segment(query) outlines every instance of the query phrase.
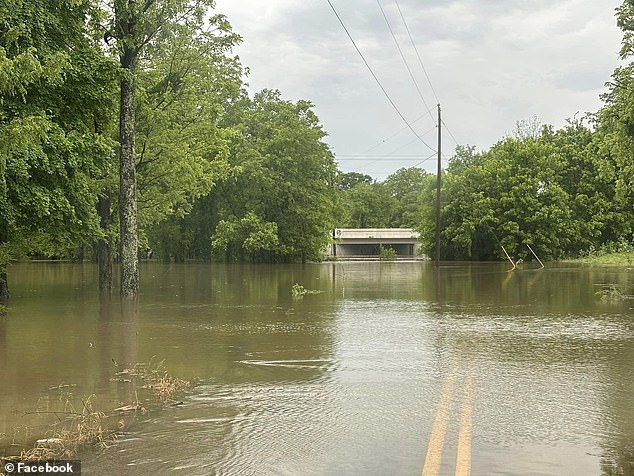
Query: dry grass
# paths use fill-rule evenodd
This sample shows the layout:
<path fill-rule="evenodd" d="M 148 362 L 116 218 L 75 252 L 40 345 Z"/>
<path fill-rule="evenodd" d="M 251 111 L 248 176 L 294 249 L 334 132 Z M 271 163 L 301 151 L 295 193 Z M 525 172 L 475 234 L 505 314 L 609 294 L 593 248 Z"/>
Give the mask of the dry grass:
<path fill-rule="evenodd" d="M 68 401 L 66 411 L 58 415 L 59 421 L 41 438 L 37 440 L 32 448 L 21 452 L 19 459 L 29 461 L 52 459 L 73 459 L 83 448 L 98 446 L 106 447 L 115 437 L 115 432 L 108 428 L 109 418 L 105 413 L 93 410 L 94 394 L 83 403 L 82 412 L 77 412 Z"/>
<path fill-rule="evenodd" d="M 131 419 L 140 414 L 144 414 L 151 408 L 181 404 L 174 397 L 190 389 L 194 383 L 168 375 L 163 362 L 152 359 L 149 363 L 138 363 L 131 367 L 117 371 L 114 379 L 120 382 L 126 382 L 133 386 L 135 399 L 130 403 L 122 405 L 107 412 L 94 410 L 95 395 L 90 396 L 82 405 L 81 411 L 77 411 L 67 398 L 64 411 L 58 412 L 28 412 L 32 413 L 50 413 L 55 415 L 58 421 L 36 440 L 32 448 L 22 451 L 19 458 L 26 461 L 53 459 L 74 459 L 81 451 L 91 447 L 107 447 L 115 442 L 118 434 L 125 429 Z M 139 392 L 144 397 L 143 404 L 139 398 Z M 27 433 L 32 435 L 36 433 L 27 428 Z"/>
<path fill-rule="evenodd" d="M 169 375 L 165 368 L 164 361 L 156 361 L 152 359 L 147 363 L 137 363 L 132 367 L 121 370 L 116 374 L 118 381 L 129 381 L 143 389 L 150 391 L 150 400 L 157 399 L 162 403 L 175 403 L 174 397 L 178 394 L 186 391 L 193 386 L 192 382 Z"/>

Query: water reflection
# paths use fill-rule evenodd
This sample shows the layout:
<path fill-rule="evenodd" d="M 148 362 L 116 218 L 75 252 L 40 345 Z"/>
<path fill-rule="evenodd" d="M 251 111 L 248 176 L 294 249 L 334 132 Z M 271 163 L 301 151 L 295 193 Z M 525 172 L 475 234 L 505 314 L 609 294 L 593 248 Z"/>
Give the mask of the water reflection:
<path fill-rule="evenodd" d="M 624 269 L 564 267 L 509 272 L 506 264 L 444 264 L 438 269 L 427 263 L 335 263 L 298 266 L 207 265 L 203 264 L 170 265 L 146 264 L 142 267 L 142 294 L 136 302 L 98 296 L 95 269 L 90 265 L 36 264 L 11 267 L 13 299 L 8 317 L 0 323 L 0 398 L 0 433 L 12 434 L 25 421 L 24 413 L 35 408 L 57 408 L 64 400 L 97 394 L 104 409 L 132 400 L 131 386 L 111 380 L 117 365 L 164 358 L 170 374 L 202 381 L 182 406 L 151 414 L 115 447 L 85 461 L 92 474 L 145 474 L 171 470 L 187 474 L 420 474 L 437 402 L 448 377 L 456 375 L 455 409 L 459 408 L 464 382 L 473 381 L 473 474 L 563 474 L 632 474 L 634 326 L 631 300 L 602 300 L 595 294 L 607 283 L 633 293 L 634 273 Z M 446 454 L 451 455 L 457 445 L 458 423 L 454 418 L 447 435 Z M 321 292 L 294 299 L 290 292 L 294 282 Z M 444 457 L 440 472 L 453 474 L 451 457 Z M 7 449 L 7 437 L 0 442 Z"/>

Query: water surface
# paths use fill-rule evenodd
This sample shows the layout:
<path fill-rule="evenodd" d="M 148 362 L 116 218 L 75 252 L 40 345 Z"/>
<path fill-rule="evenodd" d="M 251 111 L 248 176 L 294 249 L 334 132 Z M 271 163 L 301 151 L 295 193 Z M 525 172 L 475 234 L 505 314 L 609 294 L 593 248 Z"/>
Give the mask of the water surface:
<path fill-rule="evenodd" d="M 634 271 L 628 269 L 557 266 L 508 272 L 505 264 L 446 264 L 437 272 L 431 263 L 380 263 L 376 262 L 272 266 L 146 263 L 142 267 L 142 293 L 136 305 L 98 297 L 96 268 L 90 264 L 36 263 L 10 267 L 11 302 L 9 315 L 0 322 L 0 445 L 4 455 L 48 428 L 52 412 L 93 395 L 97 406 L 106 410 L 134 400 L 130 385 L 114 380 L 115 366 L 161 359 L 171 374 L 200 381 L 179 406 L 151 412 L 137 420 L 114 447 L 82 457 L 86 474 L 303 475 L 419 475 L 423 469 L 434 425 L 445 401 L 446 425 L 438 474 L 454 474 L 459 443 L 464 440 L 466 418 L 470 415 L 470 466 L 473 475 L 634 475 L 634 300 L 601 298 L 597 293 L 610 284 L 625 294 L 634 294 Z M 295 282 L 319 293 L 293 299 L 291 288 Z"/>

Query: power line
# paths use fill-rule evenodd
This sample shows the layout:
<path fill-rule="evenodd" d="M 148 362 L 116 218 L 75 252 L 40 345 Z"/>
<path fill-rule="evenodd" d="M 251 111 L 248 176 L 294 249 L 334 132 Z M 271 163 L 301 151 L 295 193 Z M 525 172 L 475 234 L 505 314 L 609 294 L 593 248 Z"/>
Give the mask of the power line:
<path fill-rule="evenodd" d="M 406 126 L 404 126 L 386 138 L 381 140 L 381 141 L 370 147 L 361 152 L 361 154 L 367 153 L 379 147 L 402 132 L 409 128 Z M 424 117 L 426 117 L 424 113 L 413 120 L 410 124 L 414 124 Z M 421 135 L 426 135 L 429 131 L 426 132 Z"/>
<path fill-rule="evenodd" d="M 374 155 L 367 155 L 367 153 L 364 153 L 356 155 L 338 155 L 338 157 L 351 157 L 343 160 L 362 160 L 373 159 L 359 165 L 364 168 L 373 163 L 383 159 L 393 158 L 397 158 L 401 161 L 404 157 L 407 160 L 411 160 L 412 157 L 417 159 L 420 158 L 420 154 L 412 155 L 396 155 L 395 153 L 406 147 L 407 147 L 417 140 L 417 137 L 398 147 L 390 152 L 386 154 Z M 436 129 L 436 125 L 422 134 L 424 136 L 435 129 Z"/>
<path fill-rule="evenodd" d="M 425 67 L 420 54 L 414 40 L 408 25 L 398 2 L 398 0 L 393 0 L 398 10 L 399 14 L 407 32 L 411 44 L 415 52 L 420 65 L 427 79 L 429 85 L 436 99 L 437 103 L 441 102 L 439 99 L 426 68 Z M 458 145 L 460 145 L 453 134 L 444 121 L 443 120 L 443 124 L 453 140 Z"/>
<path fill-rule="evenodd" d="M 393 108 L 416 137 L 427 147 L 433 151 L 436 150 L 420 137 L 398 108 L 389 95 L 368 63 L 355 42 L 340 16 L 331 2 L 331 0 L 327 0 L 327 1 L 343 28 L 365 65 Z"/>
<path fill-rule="evenodd" d="M 436 103 L 441 103 L 432 84 L 431 80 L 425 67 L 423 63 L 420 55 L 414 41 L 407 23 L 397 0 L 394 0 L 395 3 L 399 12 L 400 16 L 408 34 L 411 43 L 416 53 L 420 65 L 423 70 L 432 91 L 436 99 Z"/>
<path fill-rule="evenodd" d="M 348 160 L 352 159 L 373 158 L 407 158 L 411 157 L 416 158 L 420 158 L 420 154 L 401 154 L 397 155 L 391 154 L 386 154 L 368 155 L 364 154 L 356 155 L 336 154 L 336 157 L 342 157 Z"/>
<path fill-rule="evenodd" d="M 405 66 L 422 102 L 423 102 L 424 106 L 432 119 L 432 121 L 435 121 L 434 115 L 432 114 L 431 109 L 424 98 L 420 89 L 417 81 L 415 78 L 396 37 L 382 6 L 380 0 L 376 0 L 380 10 L 392 37 L 394 41 Z"/>
<path fill-rule="evenodd" d="M 411 167 L 416 167 L 422 164 L 435 157 L 436 157 L 436 153 L 432 154 L 416 164 Z"/>
<path fill-rule="evenodd" d="M 376 148 L 386 142 L 387 138 L 380 143 L 360 153 L 356 154 L 336 154 L 341 157 L 365 156 L 369 156 L 368 153 Z M 418 138 L 414 138 L 414 139 L 398 147 L 390 152 L 385 154 L 377 155 L 378 156 L 393 156 L 395 152 L 397 152 L 402 149 L 412 144 Z M 423 136 L 427 135 L 430 132 L 436 129 L 436 126 L 433 127 L 425 131 L 422 135 Z M 397 133 L 390 137 L 391 138 L 398 134 Z"/>
<path fill-rule="evenodd" d="M 442 121 L 442 123 L 445 127 L 445 128 L 452 138 L 456 144 L 457 145 L 459 145 L 458 141 L 456 139 L 449 128 L 448 127 L 444 121 Z"/>
<path fill-rule="evenodd" d="M 364 160 L 373 159 L 368 161 L 368 164 L 375 162 L 381 159 L 389 159 L 387 160 L 381 160 L 384 162 L 393 162 L 398 160 L 411 161 L 415 160 L 420 159 L 421 155 L 420 154 L 416 155 L 402 155 L 388 156 L 384 155 L 364 156 L 353 157 L 337 156 L 334 158 L 341 158 L 346 161 Z M 392 158 L 394 160 L 388 160 Z"/>

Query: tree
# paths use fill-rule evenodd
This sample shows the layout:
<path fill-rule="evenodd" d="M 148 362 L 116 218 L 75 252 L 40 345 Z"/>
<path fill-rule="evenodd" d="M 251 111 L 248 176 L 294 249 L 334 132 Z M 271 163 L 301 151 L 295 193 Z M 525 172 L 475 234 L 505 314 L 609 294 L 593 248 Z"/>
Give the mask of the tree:
<path fill-rule="evenodd" d="M 97 14 L 90 3 L 64 0 L 26 2 L 11 0 L 0 5 L 0 93 L 3 106 L 0 115 L 0 260 L 0 299 L 8 299 L 5 266 L 7 261 L 18 254 L 32 252 L 54 254 L 91 241 L 100 233 L 95 207 L 98 189 L 94 180 L 107 173 L 113 145 L 98 125 L 107 122 L 111 109 L 108 99 L 115 77 L 115 65 L 106 58 L 86 29 L 88 18 Z"/>
<path fill-rule="evenodd" d="M 214 183 L 228 174 L 228 148 L 230 132 L 221 128 L 219 122 L 228 108 L 241 94 L 243 70 L 237 58 L 231 58 L 226 55 L 239 40 L 222 15 L 211 18 L 208 28 L 201 30 L 202 25 L 175 25 L 164 38 L 159 36 L 157 43 L 148 45 L 143 58 L 144 68 L 139 73 L 139 102 L 137 107 L 136 130 L 139 151 L 137 155 L 139 222 L 141 229 L 174 215 L 181 217 L 189 213 L 195 200 L 209 193 Z"/>
<path fill-rule="evenodd" d="M 116 39 L 116 47 L 122 72 L 120 81 L 119 156 L 120 183 L 119 190 L 120 253 L 121 267 L 121 295 L 126 296 L 133 296 L 138 293 L 139 283 L 138 256 L 137 190 L 135 142 L 136 125 L 135 116 L 137 105 L 136 90 L 139 71 L 139 63 L 145 48 L 154 43 L 161 37 L 169 37 L 169 32 L 181 25 L 200 27 L 207 9 L 213 7 L 213 0 L 113 0 L 112 10 L 112 28 L 106 33 Z"/>
<path fill-rule="evenodd" d="M 243 190 L 242 196 L 246 207 L 236 216 L 243 216 L 249 211 L 254 211 L 263 221 L 276 223 L 279 241 L 276 259 L 305 261 L 320 259 L 328 241 L 333 222 L 335 187 L 334 183 L 335 171 L 334 158 L 328 147 L 322 140 L 326 135 L 322 128 L 310 102 L 302 100 L 293 103 L 282 99 L 279 91 L 265 90 L 246 102 L 236 144 L 236 190 Z"/>
<path fill-rule="evenodd" d="M 342 202 L 347 216 L 344 222 L 344 227 L 355 228 L 384 228 L 389 226 L 395 205 L 395 199 L 391 194 L 389 189 L 384 183 L 360 183 L 351 189 L 345 192 Z"/>
<path fill-rule="evenodd" d="M 623 31 L 623 38 L 619 56 L 623 65 L 616 68 L 608 85 L 610 90 L 602 96 L 605 104 L 596 115 L 597 137 L 596 143 L 599 151 L 607 161 L 601 172 L 606 178 L 615 180 L 616 186 L 615 200 L 618 206 L 630 210 L 634 209 L 634 140 L 634 64 L 632 60 L 634 53 L 634 2 L 630 0 L 624 0 L 621 6 L 617 8 L 617 24 Z M 625 238 L 631 242 L 634 229 L 630 222 L 628 230 L 622 232 Z"/>
<path fill-rule="evenodd" d="M 614 173 L 615 167 L 614 159 L 604 152 L 604 138 L 602 132 L 594 132 L 584 125 L 584 120 L 573 119 L 569 121 L 567 126 L 551 135 L 552 145 L 564 163 L 560 176 L 560 184 L 569 196 L 575 229 L 570 249 L 565 251 L 570 255 L 575 255 L 581 252 L 588 252 L 595 248 L 621 241 L 631 235 L 633 217 L 631 212 L 632 208 L 619 197 L 618 182 Z"/>
<path fill-rule="evenodd" d="M 486 152 L 476 153 L 473 148 L 459 148 L 455 157 L 451 161 L 444 178 L 442 211 L 443 221 L 442 237 L 443 255 L 451 259 L 500 259 L 504 257 L 502 246 L 515 258 L 532 259 L 532 254 L 526 245 L 530 245 L 544 259 L 556 259 L 575 255 L 618 237 L 631 221 L 631 214 L 626 209 L 614 206 L 615 183 L 601 172 L 608 164 L 598 152 L 592 132 L 579 121 L 573 120 L 563 129 L 556 131 L 546 125 L 538 136 L 530 135 L 503 139 Z M 428 195 L 425 216 L 421 228 L 425 250 L 433 249 L 432 198 Z"/>
<path fill-rule="evenodd" d="M 368 185 L 372 185 L 373 181 L 372 177 L 366 174 L 355 172 L 346 172 L 348 173 L 338 172 L 336 179 L 337 185 L 337 189 L 341 191 L 346 191 L 351 189 L 360 184 L 364 183 Z"/>
<path fill-rule="evenodd" d="M 394 200 L 394 208 L 389 221 L 389 226 L 397 228 L 414 228 L 420 223 L 422 211 L 421 202 L 421 196 L 427 174 L 424 170 L 414 167 L 409 168 L 401 168 L 386 178 L 384 183 Z"/>
<path fill-rule="evenodd" d="M 191 215 L 179 220 L 180 235 L 188 237 L 190 255 L 208 258 L 213 245 L 216 257 L 231 260 L 268 261 L 303 261 L 320 259 L 329 240 L 329 231 L 334 224 L 335 204 L 335 168 L 333 156 L 328 147 L 322 140 L 325 134 L 309 102 L 300 100 L 294 103 L 282 99 L 279 91 L 264 90 L 251 99 L 245 95 L 230 108 L 222 121 L 228 141 L 230 171 L 216 185 L 208 195 L 199 199 L 195 205 Z M 158 233 L 152 232 L 153 242 L 166 249 Z"/>
<path fill-rule="evenodd" d="M 254 212 L 250 211 L 241 219 L 221 220 L 216 227 L 211 244 L 213 252 L 224 257 L 229 260 L 246 260 L 255 261 L 262 257 L 279 251 L 279 242 L 277 224 L 273 222 L 264 222 Z"/>

